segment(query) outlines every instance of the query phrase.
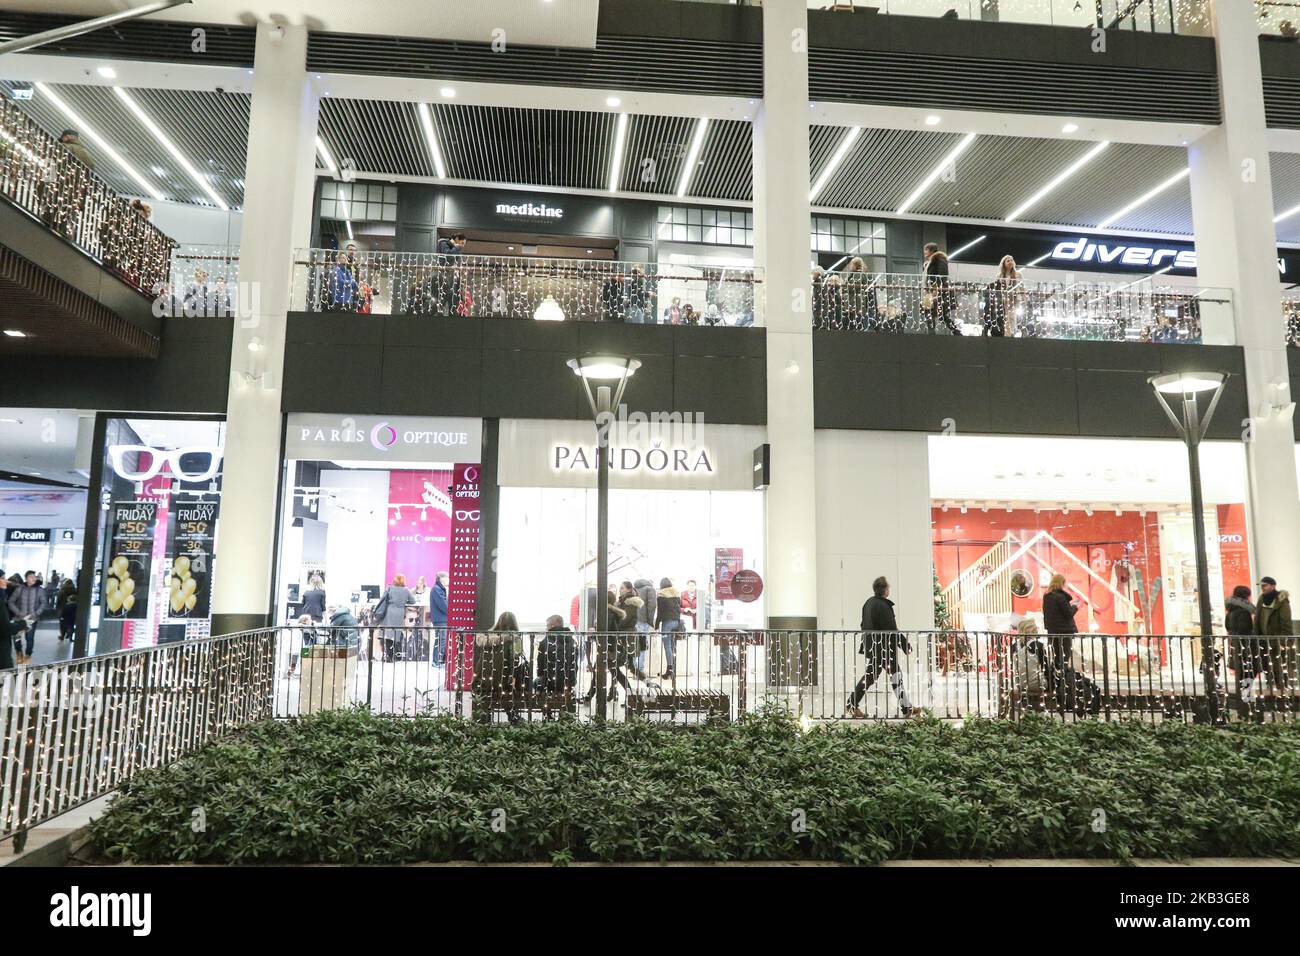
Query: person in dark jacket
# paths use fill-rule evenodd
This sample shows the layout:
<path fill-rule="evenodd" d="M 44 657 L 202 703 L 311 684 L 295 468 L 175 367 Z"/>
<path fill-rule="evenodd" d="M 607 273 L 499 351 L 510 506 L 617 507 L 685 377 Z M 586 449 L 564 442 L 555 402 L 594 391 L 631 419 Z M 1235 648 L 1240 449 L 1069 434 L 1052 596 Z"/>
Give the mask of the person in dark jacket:
<path fill-rule="evenodd" d="M 458 232 L 449 237 L 443 237 L 438 240 L 436 246 L 438 267 L 436 280 L 437 290 L 436 298 L 438 313 L 449 316 L 454 315 L 462 300 L 460 269 L 457 262 L 464 253 L 466 238 L 464 234 Z"/>
<path fill-rule="evenodd" d="M 949 284 L 949 263 L 946 255 L 936 243 L 927 243 L 923 249 L 924 261 L 924 290 L 922 310 L 926 317 L 928 331 L 933 334 L 936 330 L 936 319 L 942 322 L 954 336 L 963 334 L 954 319 L 956 311 L 956 297 Z"/>
<path fill-rule="evenodd" d="M 664 680 L 675 678 L 675 644 L 678 632 L 683 631 L 681 596 L 668 577 L 660 580 L 660 588 L 656 597 L 655 625 L 661 633 L 665 659 L 665 670 L 660 676 Z"/>
<path fill-rule="evenodd" d="M 1296 645 L 1288 591 L 1278 589 L 1275 578 L 1265 576 L 1260 579 L 1260 593 L 1255 624 L 1255 634 L 1271 638 L 1267 643 L 1271 678 L 1275 688 L 1287 688 L 1290 684 L 1288 671 L 1294 666 Z"/>
<path fill-rule="evenodd" d="M 59 639 L 72 639 L 74 628 L 78 595 L 75 581 L 71 577 L 63 579 L 59 587 L 55 601 L 60 627 Z M 74 607 L 70 616 L 67 612 L 67 607 L 70 602 Z"/>
<path fill-rule="evenodd" d="M 1052 651 L 1054 672 L 1059 686 L 1063 689 L 1066 706 L 1073 707 L 1074 670 L 1072 662 L 1073 636 L 1079 632 L 1074 618 L 1079 608 L 1065 589 L 1066 577 L 1058 572 L 1051 579 L 1042 599 L 1042 610 L 1045 629 L 1050 636 L 1049 643 Z"/>
<path fill-rule="evenodd" d="M 356 277 L 348 263 L 345 253 L 339 252 L 336 257 L 336 263 L 331 270 L 327 284 L 328 304 L 332 311 L 351 312 L 357 311 L 359 287 Z"/>
<path fill-rule="evenodd" d="M 858 651 L 866 656 L 866 668 L 847 701 L 846 716 L 861 718 L 865 715 L 860 706 L 867 691 L 883 670 L 889 673 L 891 684 L 898 698 L 901 716 L 908 717 L 912 716 L 913 709 L 906 690 L 903 674 L 898 662 L 898 651 L 906 655 L 911 653 L 910 643 L 897 627 L 893 601 L 889 600 L 890 587 L 886 577 L 880 576 L 872 583 L 873 595 L 863 605 L 861 625 L 862 638 Z"/>
<path fill-rule="evenodd" d="M 25 650 L 19 651 L 17 663 L 24 663 L 29 660 L 33 652 L 37 624 L 46 608 L 46 595 L 35 571 L 29 569 L 25 575 L 25 583 L 11 589 L 7 603 L 12 617 L 25 621 Z"/>
<path fill-rule="evenodd" d="M 445 663 L 447 636 L 448 608 L 448 595 L 447 591 L 448 573 L 440 570 L 435 576 L 435 582 L 429 596 L 430 614 L 430 623 L 434 631 L 434 644 L 432 652 L 432 664 L 440 666 Z"/>
<path fill-rule="evenodd" d="M 349 607 L 345 605 L 339 605 L 332 610 L 329 621 L 330 629 L 330 642 L 335 645 L 346 646 L 357 644 L 360 640 L 358 624 Z"/>
<path fill-rule="evenodd" d="M 512 612 L 502 612 L 492 631 L 474 635 L 471 716 L 475 722 L 490 723 L 493 706 L 504 703 L 508 721 L 513 724 L 523 719 L 520 714 L 524 689 L 519 679 L 521 675 L 522 643 L 516 617 Z"/>
<path fill-rule="evenodd" d="M 633 583 L 636 595 L 640 598 L 642 603 L 637 609 L 635 629 L 638 635 L 635 648 L 637 665 L 640 670 L 645 671 L 648 657 L 649 635 L 655 628 L 656 589 L 652 581 L 646 578 L 638 578 Z"/>
<path fill-rule="evenodd" d="M 574 690 L 577 684 L 577 643 L 572 631 L 565 625 L 562 616 L 552 614 L 547 620 L 547 631 L 538 645 L 536 651 L 537 676 L 535 686 L 540 693 L 547 695 L 563 695 L 565 713 L 573 713 L 575 708 Z M 543 704 L 543 718 L 551 719 L 551 708 Z"/>
<path fill-rule="evenodd" d="M 0 670 L 15 668 L 15 643 L 14 639 L 20 632 L 19 625 L 12 620 L 7 602 L 9 583 L 0 570 Z"/>
<path fill-rule="evenodd" d="M 1255 605 L 1250 601 L 1251 591 L 1248 586 L 1238 585 L 1226 602 L 1225 626 L 1229 636 L 1229 667 L 1236 672 L 1238 683 L 1237 696 L 1241 711 L 1262 720 L 1263 712 L 1255 707 L 1268 667 L 1265 642 L 1255 639 Z"/>
<path fill-rule="evenodd" d="M 308 617 L 315 623 L 322 623 L 325 617 L 326 609 L 326 593 L 323 586 L 323 579 L 318 575 L 313 575 L 310 580 L 310 587 L 303 595 L 300 613 Z"/>
<path fill-rule="evenodd" d="M 632 324 L 645 324 L 649 316 L 649 285 L 643 268 L 639 265 L 634 265 L 626 282 L 626 322 Z"/>

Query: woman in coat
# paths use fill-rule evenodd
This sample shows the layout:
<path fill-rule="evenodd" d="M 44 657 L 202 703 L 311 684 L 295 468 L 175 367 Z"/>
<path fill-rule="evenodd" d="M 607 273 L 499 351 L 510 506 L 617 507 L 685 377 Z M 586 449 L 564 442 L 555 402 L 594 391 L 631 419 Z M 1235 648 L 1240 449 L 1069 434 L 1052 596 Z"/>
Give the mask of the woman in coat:
<path fill-rule="evenodd" d="M 496 703 L 508 699 L 506 710 L 509 723 L 519 722 L 526 672 L 522 666 L 522 640 L 515 615 L 508 611 L 502 613 L 491 631 L 474 637 L 471 717 L 479 723 L 490 723 L 492 708 Z"/>
<path fill-rule="evenodd" d="M 875 330 L 878 318 L 878 305 L 876 292 L 872 276 L 861 257 L 853 257 L 846 267 L 844 279 L 846 328 L 856 331 Z"/>
<path fill-rule="evenodd" d="M 681 596 L 668 577 L 660 580 L 660 587 L 656 597 L 655 626 L 660 630 L 665 659 L 665 670 L 660 679 L 669 680 L 675 678 L 675 643 L 678 632 L 684 630 L 682 618 L 682 605 Z"/>
<path fill-rule="evenodd" d="M 1079 632 L 1074 619 L 1079 607 L 1065 590 L 1066 577 L 1059 573 L 1053 575 L 1042 600 L 1042 610 L 1045 629 L 1048 633 L 1058 685 L 1064 688 L 1067 698 L 1072 701 L 1073 676 L 1072 653 L 1073 635 Z"/>
<path fill-rule="evenodd" d="M 394 576 L 393 581 L 376 606 L 375 611 L 376 623 L 383 628 L 384 661 L 389 662 L 395 660 L 397 652 L 401 645 L 407 605 L 414 603 L 413 595 L 407 587 L 404 574 L 399 573 Z"/>
<path fill-rule="evenodd" d="M 1250 713 L 1258 697 L 1262 682 L 1268 672 L 1269 664 L 1265 642 L 1254 639 L 1256 606 L 1250 601 L 1251 591 L 1248 586 L 1238 584 L 1225 604 L 1225 627 L 1229 636 L 1229 667 L 1237 673 L 1238 687 L 1238 700 L 1244 713 Z M 1258 710 L 1255 717 L 1262 720 L 1263 712 Z"/>

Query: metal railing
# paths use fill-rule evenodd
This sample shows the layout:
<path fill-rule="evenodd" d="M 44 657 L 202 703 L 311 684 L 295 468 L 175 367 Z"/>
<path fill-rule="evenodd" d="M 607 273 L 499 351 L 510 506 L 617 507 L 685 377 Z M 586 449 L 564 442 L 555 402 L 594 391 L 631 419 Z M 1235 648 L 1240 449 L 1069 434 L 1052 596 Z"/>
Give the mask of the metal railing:
<path fill-rule="evenodd" d="M 869 721 L 912 717 L 1016 719 L 1034 711 L 1069 721 L 1128 719 L 1274 722 L 1298 720 L 1297 657 L 1300 638 L 1213 638 L 1214 699 L 1206 698 L 1205 662 L 1199 636 L 1022 635 L 977 631 L 863 632 L 852 631 L 722 630 L 707 632 L 463 632 L 427 627 L 287 626 L 203 639 L 0 673 L 0 837 L 15 836 L 18 850 L 28 828 L 117 788 L 136 770 L 165 765 L 251 722 L 356 706 L 394 717 L 448 714 L 486 723 L 595 717 L 598 682 L 608 689 L 606 720 L 642 719 L 680 723 L 735 719 L 769 705 L 783 706 L 807 724 L 824 720 Z"/>
<path fill-rule="evenodd" d="M 1297 32 L 1300 28 L 1300 2 L 1296 0 L 1255 0 L 1256 10 L 1260 33 L 1270 37 L 1293 41 L 1297 39 Z"/>
<path fill-rule="evenodd" d="M 167 282 L 171 271 L 171 253 L 176 243 L 149 222 L 142 208 L 121 197 L 66 148 L 28 118 L 13 102 L 0 100 L 0 195 L 98 262 L 128 285 L 151 298 L 159 285 Z"/>
<path fill-rule="evenodd" d="M 216 638 L 199 639 L 0 673 L 0 837 L 19 833 L 16 848 L 21 850 L 21 834 L 28 828 L 112 791 L 138 769 L 165 765 L 250 722 L 272 716 L 277 633 L 263 630 Z"/>
<path fill-rule="evenodd" d="M 1070 283 L 1026 280 L 978 282 L 951 280 L 941 283 L 919 274 L 840 273 L 817 275 L 813 281 L 813 326 L 817 329 L 892 333 L 974 335 L 1081 340 L 1233 344 L 1236 340 L 1233 300 L 1230 290 L 1173 288 L 1141 283 L 1122 285 L 1080 282 Z"/>
<path fill-rule="evenodd" d="M 257 313 L 257 290 L 255 286 L 245 286 L 239 282 L 239 246 L 212 244 L 191 244 L 177 247 L 173 253 L 168 281 L 156 283 L 150 290 L 154 298 L 153 311 L 159 317 L 216 317 L 251 316 Z"/>
<path fill-rule="evenodd" d="M 295 311 L 490 317 L 524 319 L 725 326 L 762 325 L 763 305 L 762 270 L 601 260 L 370 252 L 352 255 L 334 250 L 316 249 L 295 252 L 293 304 Z"/>
<path fill-rule="evenodd" d="M 1287 344 L 1292 347 L 1300 347 L 1300 292 L 1288 292 L 1283 295 L 1282 305 L 1285 322 L 1285 336 Z"/>

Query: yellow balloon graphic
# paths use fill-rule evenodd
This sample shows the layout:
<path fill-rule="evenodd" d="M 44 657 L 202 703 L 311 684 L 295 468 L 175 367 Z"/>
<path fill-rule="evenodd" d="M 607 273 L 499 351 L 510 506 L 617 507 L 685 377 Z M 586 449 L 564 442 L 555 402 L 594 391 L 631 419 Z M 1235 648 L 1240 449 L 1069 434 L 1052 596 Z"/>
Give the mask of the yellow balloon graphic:
<path fill-rule="evenodd" d="M 120 578 L 125 577 L 129 569 L 129 560 L 124 556 L 120 555 L 115 557 L 112 563 L 112 571 Z"/>
<path fill-rule="evenodd" d="M 129 577 L 127 577 L 122 580 L 120 588 L 125 595 L 131 595 L 135 589 L 135 580 Z"/>
<path fill-rule="evenodd" d="M 108 594 L 106 601 L 108 608 L 111 613 L 116 613 L 121 609 L 122 605 L 123 597 L 121 593 L 117 591 L 113 591 Z"/>
<path fill-rule="evenodd" d="M 191 577 L 185 580 L 182 590 L 187 595 L 192 595 L 196 591 L 197 585 L 196 580 Z"/>
<path fill-rule="evenodd" d="M 179 613 L 184 603 L 184 600 L 178 592 L 173 591 L 171 595 L 170 602 L 173 613 Z"/>
<path fill-rule="evenodd" d="M 128 594 L 123 598 L 122 605 L 123 610 L 129 612 L 135 603 L 135 599 L 132 594 Z"/>
<path fill-rule="evenodd" d="M 197 602 L 197 595 L 191 594 L 185 598 L 184 603 L 186 610 L 193 610 Z"/>
<path fill-rule="evenodd" d="M 186 556 L 183 555 L 176 558 L 173 563 L 174 569 L 183 575 L 190 570 L 190 559 Z"/>
<path fill-rule="evenodd" d="M 116 577 L 108 576 L 105 580 L 105 588 L 107 593 L 113 593 L 119 591 L 120 583 Z"/>

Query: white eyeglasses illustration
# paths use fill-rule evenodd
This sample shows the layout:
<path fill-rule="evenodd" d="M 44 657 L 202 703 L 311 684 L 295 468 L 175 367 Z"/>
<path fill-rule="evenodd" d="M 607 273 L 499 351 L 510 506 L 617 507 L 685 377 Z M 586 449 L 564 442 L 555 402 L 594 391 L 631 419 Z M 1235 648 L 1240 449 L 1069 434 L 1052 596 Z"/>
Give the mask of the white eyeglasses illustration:
<path fill-rule="evenodd" d="M 473 521 L 480 520 L 480 508 L 473 510 L 457 510 L 454 517 L 458 520 L 464 520 Z"/>
<path fill-rule="evenodd" d="M 158 475 L 166 463 L 172 475 L 185 482 L 206 482 L 214 478 L 219 472 L 222 458 L 222 448 L 215 446 L 185 446 L 169 450 L 159 449 L 141 445 L 113 445 L 107 448 L 113 469 L 123 479 L 135 482 L 145 481 Z M 127 466 L 134 456 L 133 467 Z"/>

